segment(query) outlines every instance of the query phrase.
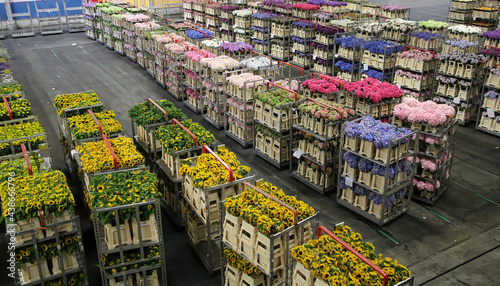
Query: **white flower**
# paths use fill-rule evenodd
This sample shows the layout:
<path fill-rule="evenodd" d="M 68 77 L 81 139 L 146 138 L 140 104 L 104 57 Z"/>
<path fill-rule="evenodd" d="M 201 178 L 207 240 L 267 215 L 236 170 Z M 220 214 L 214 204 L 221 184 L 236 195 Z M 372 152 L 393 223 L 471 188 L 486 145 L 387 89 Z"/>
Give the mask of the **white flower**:
<path fill-rule="evenodd" d="M 476 27 L 459 24 L 454 26 L 448 27 L 448 31 L 452 33 L 471 34 L 477 34 L 481 33 L 481 29 Z"/>
<path fill-rule="evenodd" d="M 218 47 L 223 43 L 222 40 L 218 39 L 215 39 L 211 40 L 205 40 L 201 42 L 201 45 L 204 45 L 210 47 Z"/>
<path fill-rule="evenodd" d="M 238 17 L 247 17 L 255 13 L 253 11 L 252 9 L 243 9 L 241 10 L 236 10 L 232 12 L 232 13 Z"/>
<path fill-rule="evenodd" d="M 349 26 L 354 25 L 355 21 L 348 19 L 344 19 L 340 20 L 334 20 L 330 21 L 331 25 L 338 27 L 347 28 Z"/>

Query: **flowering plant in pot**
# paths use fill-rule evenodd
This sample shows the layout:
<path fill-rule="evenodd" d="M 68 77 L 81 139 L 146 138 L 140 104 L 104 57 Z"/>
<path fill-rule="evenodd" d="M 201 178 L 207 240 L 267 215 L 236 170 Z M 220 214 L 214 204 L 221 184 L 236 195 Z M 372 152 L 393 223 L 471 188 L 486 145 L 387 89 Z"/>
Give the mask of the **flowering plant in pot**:
<path fill-rule="evenodd" d="M 104 140 L 103 141 L 92 142 L 84 143 L 76 147 L 76 150 L 80 153 L 81 167 L 84 172 L 89 173 L 99 172 L 113 169 L 114 164 L 113 162 L 113 158 Z M 117 158 L 118 168 L 131 167 L 144 163 L 144 157 L 139 153 L 134 145 L 132 138 L 124 137 L 119 137 L 117 138 L 108 140 Z"/>
<path fill-rule="evenodd" d="M 151 125 L 156 123 L 165 122 L 165 115 L 151 102 L 147 101 L 134 106 L 130 109 L 128 113 L 132 120 L 139 126 Z M 187 116 L 170 101 L 168 100 L 160 100 L 155 102 L 166 111 L 168 120 L 174 119 L 185 119 Z"/>
<path fill-rule="evenodd" d="M 215 157 L 208 153 L 202 153 L 197 159 L 195 164 L 192 163 L 190 159 L 186 159 L 179 170 L 181 176 L 186 175 L 192 177 L 193 181 L 193 186 L 199 188 L 208 188 L 229 182 L 229 172 Z M 233 152 L 230 152 L 226 149 L 219 148 L 217 154 L 233 171 L 234 180 L 240 179 L 246 176 L 250 172 L 250 168 L 242 165 Z"/>
<path fill-rule="evenodd" d="M 183 129 L 179 125 L 175 124 L 169 125 L 165 125 L 159 128 L 155 131 L 156 137 L 161 143 L 164 148 L 165 152 L 169 154 L 176 151 L 185 150 L 196 146 L 209 145 L 213 144 L 215 141 L 215 136 L 198 123 L 194 123 L 190 120 L 182 121 L 182 125 L 195 135 L 197 140 L 195 145 L 193 138 Z"/>

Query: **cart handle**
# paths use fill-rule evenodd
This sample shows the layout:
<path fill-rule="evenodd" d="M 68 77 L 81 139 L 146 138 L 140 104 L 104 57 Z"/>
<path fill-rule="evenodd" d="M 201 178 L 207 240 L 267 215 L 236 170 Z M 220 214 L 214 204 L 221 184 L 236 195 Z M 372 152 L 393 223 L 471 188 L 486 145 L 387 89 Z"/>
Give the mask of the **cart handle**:
<path fill-rule="evenodd" d="M 352 253 L 378 273 L 381 274 L 384 279 L 384 286 L 387 286 L 388 282 L 388 275 L 381 269 L 376 265 L 353 248 L 333 233 L 323 226 L 319 226 L 317 230 L 317 238 L 319 238 L 323 232 L 327 235 L 331 237 L 337 242 L 343 246 L 346 249 Z"/>
<path fill-rule="evenodd" d="M 314 78 L 314 75 L 316 75 L 321 78 L 333 81 L 337 83 L 339 83 L 340 89 L 340 90 L 344 90 L 343 83 L 338 79 L 334 78 L 334 77 L 323 74 L 321 74 L 313 72 L 311 75 L 311 78 Z"/>
<path fill-rule="evenodd" d="M 301 70 L 301 75 L 304 76 L 304 69 L 295 65 L 291 64 L 287 62 L 279 61 L 278 59 L 278 68 L 280 64 L 284 64 L 285 65 L 296 68 L 300 70 Z"/>
<path fill-rule="evenodd" d="M 197 140 L 196 136 L 183 125 L 176 119 L 172 119 L 172 125 L 176 124 L 185 131 L 191 136 L 195 145 L 197 144 Z"/>
<path fill-rule="evenodd" d="M 229 181 L 232 182 L 234 181 L 233 170 L 218 156 L 207 146 L 209 145 L 203 145 L 202 147 L 202 151 L 203 153 L 207 153 L 207 151 L 218 161 L 229 171 Z"/>
<path fill-rule="evenodd" d="M 251 56 L 252 58 L 254 53 L 256 54 L 270 59 L 270 63 L 272 67 L 272 63 L 273 59 L 271 57 L 267 56 L 262 53 L 256 52 L 252 50 L 249 52 L 251 52 Z"/>
<path fill-rule="evenodd" d="M 244 181 L 242 184 L 242 191 L 246 190 L 245 189 L 245 186 L 247 186 L 261 194 L 275 202 L 283 206 L 292 212 L 293 212 L 294 216 L 294 224 L 297 224 L 298 222 L 298 214 L 297 210 L 284 202 L 269 194 L 263 191 L 257 187 L 251 184 L 247 181 Z"/>
<path fill-rule="evenodd" d="M 207 53 L 204 51 L 193 47 L 192 50 L 198 51 L 199 52 L 205 55 L 206 59 L 207 58 L 209 57 L 208 53 Z"/>
<path fill-rule="evenodd" d="M 45 228 L 46 222 L 43 210 L 39 210 L 40 218 L 40 225 L 39 230 L 46 230 L 46 226 Z"/>
<path fill-rule="evenodd" d="M 29 175 L 33 175 L 32 167 L 30 163 L 26 148 L 23 142 L 21 145 L 22 152 L 27 165 Z"/>
<path fill-rule="evenodd" d="M 89 108 L 87 111 L 87 112 L 92 118 L 95 122 L 99 130 L 99 135 L 102 136 L 103 136 L 103 130 L 102 126 L 94 114 Z"/>
<path fill-rule="evenodd" d="M 486 45 L 485 48 L 489 48 L 496 49 L 500 50 L 500 47 L 490 46 L 492 45 Z"/>
<path fill-rule="evenodd" d="M 245 50 L 245 54 L 247 54 L 247 49 L 244 47 L 234 43 L 233 44 L 239 47 L 244 49 Z"/>
<path fill-rule="evenodd" d="M 429 52 L 433 54 L 433 58 L 435 58 L 435 56 L 436 56 L 434 51 L 432 51 L 424 49 L 408 46 L 404 46 L 404 47 L 403 51 L 412 50 L 412 49 L 426 52 Z"/>
<path fill-rule="evenodd" d="M 148 98 L 147 101 L 151 103 L 163 113 L 165 118 L 165 121 L 168 121 L 168 113 L 160 106 L 153 100 L 150 98 Z"/>
<path fill-rule="evenodd" d="M 176 43 L 182 44 L 186 46 L 186 51 L 190 51 L 189 45 L 188 45 L 184 42 L 178 42 L 178 40 L 176 40 Z"/>
<path fill-rule="evenodd" d="M 106 135 L 104 135 L 103 133 L 102 138 L 106 145 L 110 153 L 113 158 L 113 165 L 114 169 L 118 169 L 118 164 L 116 155 L 112 147 L 111 146 L 109 141 Z"/>
<path fill-rule="evenodd" d="M 269 85 L 272 85 L 281 89 L 285 90 L 294 94 L 295 94 L 295 101 L 299 100 L 298 99 L 298 95 L 297 92 L 291 90 L 278 85 L 274 83 L 268 81 L 267 84 L 267 88 L 269 91 Z"/>
<path fill-rule="evenodd" d="M 8 105 L 7 97 L 5 96 L 1 97 L 3 98 L 3 101 L 6 106 L 7 110 L 8 111 L 10 120 L 11 120 L 15 119 L 13 118 L 13 114 L 9 104 Z"/>

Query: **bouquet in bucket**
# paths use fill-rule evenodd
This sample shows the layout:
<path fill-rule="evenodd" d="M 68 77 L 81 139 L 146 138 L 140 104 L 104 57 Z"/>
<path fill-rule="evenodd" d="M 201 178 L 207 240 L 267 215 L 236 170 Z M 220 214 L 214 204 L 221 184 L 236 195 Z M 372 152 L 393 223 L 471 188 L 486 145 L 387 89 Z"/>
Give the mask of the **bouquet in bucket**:
<path fill-rule="evenodd" d="M 177 151 L 184 150 L 197 146 L 210 145 L 214 143 L 215 139 L 214 135 L 198 123 L 194 123 L 190 120 L 186 121 L 183 121 L 182 124 L 185 127 L 193 134 L 194 134 L 197 140 L 195 145 L 193 138 L 183 129 L 178 125 L 175 124 L 162 126 L 156 130 L 156 137 L 161 143 L 166 153 L 170 154 Z"/>
<path fill-rule="evenodd" d="M 310 271 L 313 276 L 326 282 L 330 285 L 383 285 L 383 277 L 328 235 L 324 235 L 316 239 L 311 240 L 305 244 L 293 248 L 291 252 L 292 258 Z M 397 260 L 376 253 L 375 248 L 371 243 L 363 241 L 361 234 L 354 232 L 348 225 L 335 229 L 334 234 L 384 271 L 389 277 L 389 285 L 395 285 L 411 277 L 411 272 L 404 266 L 399 264 Z"/>
<path fill-rule="evenodd" d="M 162 111 L 157 108 L 153 103 L 149 102 L 146 102 L 136 105 L 129 110 L 129 115 L 136 124 L 140 126 L 155 124 L 156 123 L 165 122 L 165 116 Z M 160 100 L 155 102 L 167 112 L 168 120 L 174 119 L 183 119 L 187 117 L 180 109 L 176 108 L 174 104 L 170 101 L 166 100 Z"/>
<path fill-rule="evenodd" d="M 268 237 L 288 228 L 294 224 L 294 215 L 292 211 L 251 188 L 246 188 L 240 195 L 227 198 L 224 204 L 229 214 L 236 216 L 241 216 L 245 221 L 254 226 L 258 227 L 259 231 Z M 261 190 L 280 200 L 290 206 L 296 209 L 299 215 L 297 219 L 299 222 L 313 215 L 316 211 L 304 202 L 298 200 L 293 196 L 286 196 L 283 191 L 270 183 L 266 182 L 261 182 L 258 186 Z"/>
<path fill-rule="evenodd" d="M 195 163 L 190 159 L 186 159 L 179 170 L 180 175 L 186 175 L 192 177 L 193 181 L 193 186 L 199 188 L 207 188 L 223 184 L 229 182 L 230 176 L 229 172 L 215 157 L 208 153 L 204 153 L 197 158 Z M 239 161 L 234 153 L 220 147 L 217 154 L 221 160 L 225 162 L 233 171 L 234 180 L 240 179 L 246 176 L 250 171 L 250 167 L 244 166 Z"/>
<path fill-rule="evenodd" d="M 80 153 L 81 167 L 87 173 L 101 172 L 106 170 L 110 170 L 114 168 L 113 158 L 104 140 L 103 141 L 91 142 L 80 144 L 76 149 Z M 109 139 L 109 142 L 117 158 L 118 168 L 131 167 L 144 163 L 144 158 L 137 150 L 133 142 L 133 139 L 126 137 L 119 137 L 115 139 Z"/>

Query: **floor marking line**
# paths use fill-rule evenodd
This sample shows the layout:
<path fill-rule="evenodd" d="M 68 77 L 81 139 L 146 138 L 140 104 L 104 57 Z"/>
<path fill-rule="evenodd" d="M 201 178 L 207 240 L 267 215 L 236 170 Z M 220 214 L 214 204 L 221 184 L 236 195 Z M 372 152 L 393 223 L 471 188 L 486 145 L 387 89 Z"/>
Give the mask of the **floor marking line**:
<path fill-rule="evenodd" d="M 433 210 L 429 210 L 430 212 L 442 219 L 449 223 L 451 223 L 451 221 L 438 213 L 437 212 Z"/>
<path fill-rule="evenodd" d="M 396 244 L 399 245 L 399 244 L 396 240 L 391 237 L 386 233 L 383 231 L 379 229 L 380 230 L 376 230 L 379 232 L 384 236 Z"/>

